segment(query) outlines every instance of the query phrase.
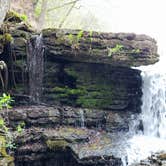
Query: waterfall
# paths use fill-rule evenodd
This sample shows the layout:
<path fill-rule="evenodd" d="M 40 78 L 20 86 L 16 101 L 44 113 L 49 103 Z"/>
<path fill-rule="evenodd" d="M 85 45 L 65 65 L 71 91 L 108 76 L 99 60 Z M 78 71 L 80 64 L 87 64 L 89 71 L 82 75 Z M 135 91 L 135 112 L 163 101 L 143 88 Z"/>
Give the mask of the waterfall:
<path fill-rule="evenodd" d="M 28 58 L 27 60 L 28 64 L 29 82 L 29 94 L 32 102 L 37 103 L 39 104 L 42 93 L 43 74 L 44 66 L 44 49 L 42 39 L 42 35 L 38 35 L 40 36 L 35 36 L 33 39 L 32 37 L 28 43 Z"/>
<path fill-rule="evenodd" d="M 161 138 L 166 139 L 166 73 L 162 73 L 155 71 L 157 72 L 151 71 L 153 72 L 147 71 L 142 71 L 143 86 L 142 90 L 143 92 L 142 101 L 143 101 L 141 118 L 143 123 L 143 131 L 144 135 L 151 136 L 153 136 Z"/>
<path fill-rule="evenodd" d="M 85 123 L 84 112 L 82 109 L 79 109 L 80 117 L 80 127 L 84 128 L 85 127 Z"/>
<path fill-rule="evenodd" d="M 166 151 L 166 72 L 161 67 L 161 63 L 157 63 L 157 64 L 145 67 L 139 67 L 142 71 L 141 75 L 143 83 L 142 88 L 143 95 L 142 96 L 142 105 L 141 109 L 142 111 L 140 115 L 135 123 L 136 124 L 141 121 L 143 131 L 138 134 L 136 134 L 129 140 L 129 144 L 127 148 L 128 161 L 129 165 L 132 163 L 137 162 L 150 156 L 155 152 Z"/>

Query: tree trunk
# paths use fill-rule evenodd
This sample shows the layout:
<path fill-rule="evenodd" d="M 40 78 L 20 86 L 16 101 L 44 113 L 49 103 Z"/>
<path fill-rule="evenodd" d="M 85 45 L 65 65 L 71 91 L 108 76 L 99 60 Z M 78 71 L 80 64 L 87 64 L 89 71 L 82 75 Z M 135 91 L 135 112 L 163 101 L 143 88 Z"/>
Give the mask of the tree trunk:
<path fill-rule="evenodd" d="M 41 12 L 38 18 L 37 23 L 37 29 L 40 30 L 43 28 L 45 21 L 46 14 L 47 8 L 47 1 L 49 0 L 42 0 Z"/>

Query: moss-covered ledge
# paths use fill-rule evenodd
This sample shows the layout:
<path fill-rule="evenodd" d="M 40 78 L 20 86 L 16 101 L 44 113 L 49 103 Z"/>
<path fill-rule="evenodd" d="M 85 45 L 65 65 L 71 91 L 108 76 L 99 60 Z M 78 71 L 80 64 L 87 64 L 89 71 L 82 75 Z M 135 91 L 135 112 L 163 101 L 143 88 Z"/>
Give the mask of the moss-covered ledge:
<path fill-rule="evenodd" d="M 158 61 L 159 57 L 157 53 L 157 48 L 156 41 L 152 38 L 148 36 L 144 35 L 137 35 L 133 33 L 104 33 L 98 32 L 77 30 L 57 29 L 45 29 L 42 31 L 43 35 L 43 39 L 47 50 L 46 52 L 49 57 L 56 60 L 62 60 L 78 62 L 101 63 L 111 64 L 113 66 L 126 66 L 124 67 L 136 66 L 147 65 L 156 63 Z"/>

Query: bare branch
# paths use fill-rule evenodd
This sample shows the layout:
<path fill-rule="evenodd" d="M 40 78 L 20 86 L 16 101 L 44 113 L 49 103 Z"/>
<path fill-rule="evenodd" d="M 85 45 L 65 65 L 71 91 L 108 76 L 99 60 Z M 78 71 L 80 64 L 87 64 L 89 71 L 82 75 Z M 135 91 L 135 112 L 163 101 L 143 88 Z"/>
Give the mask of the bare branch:
<path fill-rule="evenodd" d="M 53 10 L 55 10 L 61 8 L 62 8 L 71 4 L 75 4 L 77 2 L 81 0 L 75 0 L 67 3 L 63 3 L 65 4 L 52 8 L 48 9 L 47 12 L 49 12 Z"/>
<path fill-rule="evenodd" d="M 62 27 L 65 21 L 70 14 L 72 10 L 76 4 L 78 0 L 74 1 L 73 2 L 73 3 L 71 7 L 70 7 L 68 11 L 59 25 L 58 29 L 59 28 L 63 28 Z"/>

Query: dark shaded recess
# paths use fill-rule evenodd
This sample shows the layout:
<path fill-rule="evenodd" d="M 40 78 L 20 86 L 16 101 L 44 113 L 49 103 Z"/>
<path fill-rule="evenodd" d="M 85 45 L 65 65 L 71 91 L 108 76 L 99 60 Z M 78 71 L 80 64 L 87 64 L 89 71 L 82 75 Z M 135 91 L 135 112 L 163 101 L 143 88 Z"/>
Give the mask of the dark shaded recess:
<path fill-rule="evenodd" d="M 98 157 L 89 159 L 88 158 L 83 160 L 78 160 L 76 156 L 73 154 L 69 148 L 65 149 L 67 150 L 57 150 L 54 152 L 49 150 L 44 153 L 41 153 L 37 154 L 39 159 L 39 160 L 32 161 L 34 160 L 28 160 L 28 155 L 30 158 L 34 156 L 33 155 L 32 153 L 30 154 L 22 154 L 22 158 L 20 154 L 18 156 L 16 153 L 15 165 L 18 166 L 121 166 L 121 164 L 122 164 L 120 159 L 113 159 L 110 157 L 106 157 L 105 159 L 107 160 L 103 160 L 103 159 Z M 16 157 L 19 156 L 19 158 Z M 21 161 L 18 160 L 22 159 L 21 160 Z M 23 159 L 24 157 L 24 161 Z M 45 155 L 46 154 L 48 155 Z"/>
<path fill-rule="evenodd" d="M 5 92 L 10 93 L 12 97 L 13 97 L 16 102 L 14 103 L 17 105 L 24 104 L 29 102 L 28 89 L 28 74 L 26 70 L 26 66 L 23 68 L 22 68 L 17 65 L 16 64 L 17 58 L 15 54 L 14 47 L 12 43 L 8 43 L 4 45 L 3 53 L 1 54 L 0 55 L 0 60 L 2 60 L 7 64 L 8 70 L 8 81 L 7 88 L 5 91 Z M 5 73 L 3 71 L 3 77 L 5 77 Z M 0 84 L 1 94 L 2 92 L 2 88 Z"/>
<path fill-rule="evenodd" d="M 6 88 L 10 89 L 16 86 L 16 82 L 19 82 L 19 78 L 18 80 L 15 76 L 14 58 L 14 56 L 12 51 L 12 47 L 11 43 L 8 43 L 4 45 L 4 49 L 2 54 L 0 55 L 0 59 L 4 61 L 7 65 L 8 69 L 8 87 Z"/>
<path fill-rule="evenodd" d="M 98 108 L 107 110 L 140 112 L 141 98 L 142 93 L 141 88 L 142 81 L 139 70 L 132 69 L 128 67 L 113 66 L 105 64 L 85 63 L 75 62 L 71 62 L 64 60 L 46 52 L 46 57 L 44 73 L 44 90 L 42 98 L 44 102 L 51 104 L 63 104 L 78 107 Z"/>

